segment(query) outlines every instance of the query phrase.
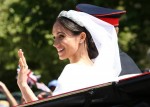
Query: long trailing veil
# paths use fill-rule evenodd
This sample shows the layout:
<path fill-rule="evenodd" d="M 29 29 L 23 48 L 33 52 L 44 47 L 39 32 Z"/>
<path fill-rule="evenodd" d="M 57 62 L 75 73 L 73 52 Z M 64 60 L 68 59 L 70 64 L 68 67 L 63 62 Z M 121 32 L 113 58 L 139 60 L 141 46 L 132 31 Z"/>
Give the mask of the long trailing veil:
<path fill-rule="evenodd" d="M 95 59 L 93 67 L 94 70 L 97 70 L 103 72 L 107 74 L 111 74 L 115 77 L 118 77 L 121 71 L 120 57 L 119 56 L 118 40 L 116 32 L 114 26 L 113 26 L 109 24 L 108 23 L 96 18 L 95 17 L 83 12 L 79 12 L 74 10 L 71 10 L 67 11 L 62 11 L 59 15 L 58 17 L 62 17 L 60 16 L 66 17 L 72 20 L 81 26 L 86 28 L 90 33 L 94 41 L 96 46 L 99 53 L 99 54 Z"/>

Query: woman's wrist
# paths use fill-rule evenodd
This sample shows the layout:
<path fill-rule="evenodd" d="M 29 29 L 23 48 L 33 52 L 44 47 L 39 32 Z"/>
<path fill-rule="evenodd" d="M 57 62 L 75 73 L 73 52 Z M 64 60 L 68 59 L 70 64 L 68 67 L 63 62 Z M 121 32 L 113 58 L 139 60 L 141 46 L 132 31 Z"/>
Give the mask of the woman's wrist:
<path fill-rule="evenodd" d="M 28 86 L 27 82 L 18 82 L 18 86 L 21 88 L 22 87 L 28 87 Z"/>

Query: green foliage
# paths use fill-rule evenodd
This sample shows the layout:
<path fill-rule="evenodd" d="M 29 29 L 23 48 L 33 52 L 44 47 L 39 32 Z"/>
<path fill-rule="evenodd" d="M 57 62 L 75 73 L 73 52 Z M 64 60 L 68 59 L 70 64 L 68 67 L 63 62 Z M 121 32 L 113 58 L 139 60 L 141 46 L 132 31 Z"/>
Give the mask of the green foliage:
<path fill-rule="evenodd" d="M 16 78 L 17 73 L 16 70 L 18 64 L 18 60 L 17 53 L 18 49 L 22 48 L 24 52 L 27 59 L 27 62 L 30 68 L 35 74 L 39 74 L 42 76 L 41 81 L 47 84 L 50 80 L 58 77 L 67 61 L 59 61 L 56 51 L 52 45 L 53 42 L 51 34 L 52 27 L 55 20 L 59 12 L 64 9 L 67 10 L 71 9 L 75 9 L 75 5 L 79 3 L 89 3 L 101 6 L 119 9 L 123 9 L 127 10 L 127 14 L 121 17 L 120 24 L 119 43 L 122 49 L 124 50 L 134 59 L 141 69 L 143 69 L 150 66 L 150 57 L 148 57 L 148 50 L 150 50 L 150 33 L 149 35 L 150 28 L 150 24 L 149 1 L 143 0 L 101 0 L 94 0 L 90 1 L 84 0 L 64 0 L 66 1 L 58 0 L 0 0 L 0 80 L 5 82 L 12 91 L 18 90 L 15 77 Z M 10 83 L 15 85 L 11 86 L 9 85 Z"/>
<path fill-rule="evenodd" d="M 60 8 L 63 8 L 61 7 L 61 3 L 54 2 L 51 0 L 43 2 L 44 1 L 38 0 L 24 0 L 26 1 L 18 0 L 4 0 L 1 4 L 1 13 L 0 15 L 1 19 L 0 26 L 1 24 L 0 33 L 1 31 L 0 38 L 0 56 L 2 56 L 0 59 L 1 72 L 0 75 L 2 79 L 7 84 L 9 84 L 10 80 L 15 80 L 16 76 L 16 70 L 18 63 L 18 61 L 17 52 L 19 48 L 22 48 L 24 52 L 27 59 L 28 64 L 31 70 L 32 70 L 37 74 L 41 74 L 42 76 L 41 80 L 44 82 L 47 82 L 54 78 L 57 78 L 61 71 L 64 65 L 64 63 L 59 61 L 57 57 L 57 54 L 55 50 L 52 45 L 51 29 L 56 17 L 58 14 Z M 4 78 L 2 78 L 5 75 L 7 75 L 11 73 L 11 71 L 14 76 L 10 76 L 11 77 L 8 81 Z M 16 80 L 15 82 L 12 84 L 16 84 Z"/>

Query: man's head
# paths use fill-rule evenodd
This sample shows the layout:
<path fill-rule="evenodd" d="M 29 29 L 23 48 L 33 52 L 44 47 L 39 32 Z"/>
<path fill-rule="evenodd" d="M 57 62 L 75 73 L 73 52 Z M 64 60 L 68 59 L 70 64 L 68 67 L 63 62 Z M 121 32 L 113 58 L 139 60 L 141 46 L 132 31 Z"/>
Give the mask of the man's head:
<path fill-rule="evenodd" d="M 118 10 L 107 8 L 97 6 L 89 4 L 79 4 L 77 5 L 76 6 L 76 10 L 79 11 L 87 13 L 92 15 L 106 22 L 111 24 L 116 28 L 116 32 L 118 33 L 119 19 L 121 16 L 122 15 L 126 13 L 126 11 L 122 10 Z"/>

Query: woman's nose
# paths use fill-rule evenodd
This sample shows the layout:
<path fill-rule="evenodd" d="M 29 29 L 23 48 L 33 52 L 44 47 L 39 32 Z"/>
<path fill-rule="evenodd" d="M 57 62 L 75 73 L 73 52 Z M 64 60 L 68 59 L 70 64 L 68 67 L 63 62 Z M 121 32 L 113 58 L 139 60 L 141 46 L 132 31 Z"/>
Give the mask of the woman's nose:
<path fill-rule="evenodd" d="M 58 40 L 55 39 L 53 45 L 55 47 L 57 47 L 59 43 Z"/>

